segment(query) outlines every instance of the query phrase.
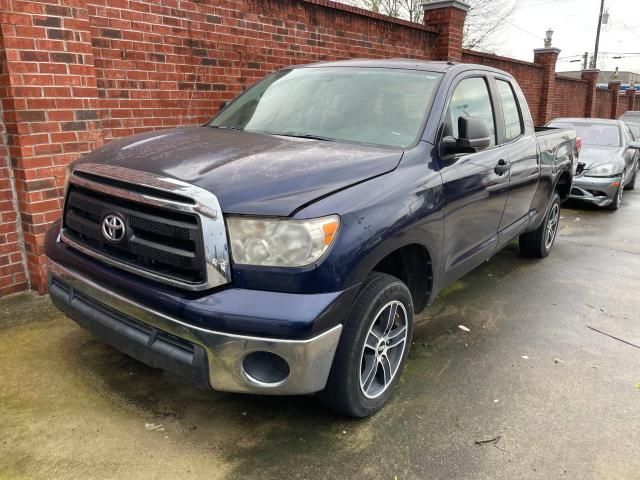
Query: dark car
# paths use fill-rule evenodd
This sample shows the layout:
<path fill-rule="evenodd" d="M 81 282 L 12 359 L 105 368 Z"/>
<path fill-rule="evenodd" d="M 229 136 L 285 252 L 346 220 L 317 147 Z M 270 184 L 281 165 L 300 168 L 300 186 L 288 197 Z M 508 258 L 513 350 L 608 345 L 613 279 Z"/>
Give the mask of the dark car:
<path fill-rule="evenodd" d="M 265 394 L 307 394 L 316 392 L 325 403 L 349 415 L 361 417 L 377 411 L 391 396 L 411 346 L 414 313 L 423 310 L 444 287 L 482 263 L 519 236 L 522 254 L 542 258 L 550 253 L 558 229 L 560 201 L 569 195 L 576 150 L 574 130 L 548 129 L 536 134 L 525 99 L 514 78 L 502 71 L 481 66 L 401 60 L 358 60 L 286 68 L 267 77 L 233 101 L 206 125 L 146 133 L 112 142 L 72 164 L 63 217 L 49 232 L 45 246 L 51 267 L 49 291 L 56 306 L 104 341 L 154 367 L 163 369 L 206 389 Z"/>
<path fill-rule="evenodd" d="M 548 125 L 559 128 L 573 128 L 582 142 L 579 168 L 573 182 L 571 193 L 571 198 L 589 202 L 593 204 L 615 210 L 620 207 L 624 190 L 634 190 L 638 168 L 640 143 L 636 142 L 628 126 L 620 120 L 614 120 L 590 118 L 559 118 L 551 121 Z"/>

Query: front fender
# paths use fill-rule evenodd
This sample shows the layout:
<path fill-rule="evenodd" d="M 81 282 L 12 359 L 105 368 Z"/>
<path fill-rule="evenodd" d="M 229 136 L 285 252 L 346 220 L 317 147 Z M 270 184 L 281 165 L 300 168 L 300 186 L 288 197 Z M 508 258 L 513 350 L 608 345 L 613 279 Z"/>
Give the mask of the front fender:
<path fill-rule="evenodd" d="M 341 229 L 330 255 L 318 267 L 316 272 L 318 285 L 330 285 L 335 289 L 344 289 L 361 283 L 376 265 L 389 254 L 406 245 L 419 244 L 428 250 L 433 265 L 434 275 L 438 277 L 443 238 L 443 216 L 444 198 L 440 173 L 429 165 L 424 147 L 414 158 L 406 158 L 395 171 L 360 184 L 321 200 L 298 213 L 300 218 L 326 215 L 330 212 L 339 212 L 341 217 Z"/>

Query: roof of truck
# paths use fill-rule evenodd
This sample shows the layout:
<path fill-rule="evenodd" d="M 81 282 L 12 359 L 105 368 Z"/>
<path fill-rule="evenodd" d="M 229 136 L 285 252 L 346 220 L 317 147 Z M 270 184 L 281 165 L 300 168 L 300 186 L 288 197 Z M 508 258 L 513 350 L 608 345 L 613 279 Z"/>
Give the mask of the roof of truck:
<path fill-rule="evenodd" d="M 482 65 L 459 63 L 443 61 L 428 61 L 416 59 L 398 58 L 390 59 L 355 59 L 307 64 L 291 66 L 285 68 L 304 68 L 327 67 L 347 67 L 380 68 L 415 70 L 445 73 L 453 69 L 460 70 L 474 70 L 479 69 L 509 75 L 509 74 L 500 70 L 490 67 Z"/>

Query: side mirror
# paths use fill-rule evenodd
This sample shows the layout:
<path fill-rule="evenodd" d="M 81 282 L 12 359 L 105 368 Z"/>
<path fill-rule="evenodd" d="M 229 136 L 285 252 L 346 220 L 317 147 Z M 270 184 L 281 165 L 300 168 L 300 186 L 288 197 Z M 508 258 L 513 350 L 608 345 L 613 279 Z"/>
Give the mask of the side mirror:
<path fill-rule="evenodd" d="M 629 148 L 640 150 L 640 141 L 632 141 L 634 142 L 629 142 L 628 147 L 629 145 Z"/>
<path fill-rule="evenodd" d="M 440 146 L 442 156 L 448 156 L 463 153 L 474 153 L 490 146 L 491 142 L 491 135 L 484 120 L 477 117 L 462 116 L 458 118 L 458 139 L 451 136 L 446 136 L 442 138 Z"/>
<path fill-rule="evenodd" d="M 490 133 L 486 123 L 483 119 L 476 117 L 462 116 L 458 118 L 458 129 L 459 135 L 457 142 L 464 147 L 477 149 L 476 151 L 484 149 L 490 146 L 491 142 Z"/>

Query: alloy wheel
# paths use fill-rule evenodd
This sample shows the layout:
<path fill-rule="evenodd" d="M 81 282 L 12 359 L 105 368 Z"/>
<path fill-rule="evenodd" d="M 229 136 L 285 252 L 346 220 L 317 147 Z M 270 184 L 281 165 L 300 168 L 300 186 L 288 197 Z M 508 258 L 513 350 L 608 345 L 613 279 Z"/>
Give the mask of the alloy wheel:
<path fill-rule="evenodd" d="M 545 247 L 547 250 L 550 249 L 554 242 L 555 238 L 557 234 L 559 222 L 559 214 L 560 208 L 558 203 L 554 203 L 551 209 L 547 218 L 547 222 L 545 230 Z"/>
<path fill-rule="evenodd" d="M 371 399 L 379 397 L 388 389 L 396 375 L 402 362 L 404 351 L 406 347 L 408 331 L 408 324 L 406 308 L 400 301 L 394 300 L 384 305 L 377 313 L 368 331 L 360 360 L 359 377 L 360 389 L 364 396 Z"/>

